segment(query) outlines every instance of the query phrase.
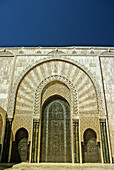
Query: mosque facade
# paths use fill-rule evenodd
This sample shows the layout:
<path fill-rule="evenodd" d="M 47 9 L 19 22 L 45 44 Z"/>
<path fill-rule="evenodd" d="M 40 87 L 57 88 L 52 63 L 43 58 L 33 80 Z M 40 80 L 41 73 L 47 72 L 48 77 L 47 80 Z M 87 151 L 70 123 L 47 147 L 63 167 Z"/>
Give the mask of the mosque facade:
<path fill-rule="evenodd" d="M 43 163 L 114 163 L 114 48 L 110 47 L 46 47 L 27 47 L 16 48 L 0 48 L 0 162 L 20 162 Z"/>

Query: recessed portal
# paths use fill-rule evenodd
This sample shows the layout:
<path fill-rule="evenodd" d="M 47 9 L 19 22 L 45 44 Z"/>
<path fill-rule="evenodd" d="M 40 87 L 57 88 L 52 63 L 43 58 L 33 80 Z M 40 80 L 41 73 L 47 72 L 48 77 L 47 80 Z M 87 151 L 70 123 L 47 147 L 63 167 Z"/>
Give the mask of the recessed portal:
<path fill-rule="evenodd" d="M 95 132 L 91 129 L 87 129 L 84 134 L 84 145 L 82 145 L 83 159 L 83 163 L 97 163 L 101 162 L 100 159 L 100 145 L 97 141 L 97 137 Z"/>
<path fill-rule="evenodd" d="M 16 138 L 15 136 L 16 140 L 12 143 L 12 155 L 11 162 L 27 162 L 28 160 L 28 154 L 29 156 L 28 147 L 28 133 L 26 129 L 22 128 L 18 130 L 16 134 Z"/>
<path fill-rule="evenodd" d="M 72 162 L 71 149 L 71 122 L 70 111 L 70 107 L 67 101 L 64 99 L 58 96 L 53 96 L 46 101 L 43 106 L 42 113 L 41 132 L 40 158 L 40 162 Z"/>

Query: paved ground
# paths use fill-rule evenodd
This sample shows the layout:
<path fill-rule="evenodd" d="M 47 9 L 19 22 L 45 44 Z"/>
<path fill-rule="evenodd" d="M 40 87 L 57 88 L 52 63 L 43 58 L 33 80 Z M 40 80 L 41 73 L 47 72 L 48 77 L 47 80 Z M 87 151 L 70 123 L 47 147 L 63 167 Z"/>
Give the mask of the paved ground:
<path fill-rule="evenodd" d="M 0 164 L 0 170 L 77 170 L 75 169 L 80 170 L 114 170 L 114 164 L 65 164 L 47 163 L 49 164 L 45 163 L 46 164 L 42 163 L 38 164 L 34 163 L 30 164 L 32 163 L 21 163 L 19 164 L 14 164 L 16 165 L 9 164 L 5 165 L 7 164 Z M 13 166 L 11 167 L 9 169 L 9 166 Z"/>

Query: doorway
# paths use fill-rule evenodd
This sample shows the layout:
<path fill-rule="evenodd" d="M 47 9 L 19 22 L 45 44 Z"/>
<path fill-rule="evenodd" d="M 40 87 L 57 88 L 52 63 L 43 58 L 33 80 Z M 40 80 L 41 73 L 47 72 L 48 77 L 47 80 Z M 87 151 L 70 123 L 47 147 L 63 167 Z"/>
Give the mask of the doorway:
<path fill-rule="evenodd" d="M 60 163 L 70 162 L 68 163 L 72 162 L 71 141 L 71 122 L 70 107 L 67 101 L 63 98 L 59 96 L 53 96 L 46 100 L 46 101 L 43 106 L 42 110 L 41 127 L 41 135 L 40 154 L 40 162 L 52 162 L 56 163 L 62 162 Z"/>
<path fill-rule="evenodd" d="M 82 149 L 83 155 L 82 153 L 83 157 L 83 163 L 99 163 L 101 162 L 100 157 L 100 144 L 101 143 L 97 142 L 97 136 L 95 132 L 96 131 L 94 131 L 91 129 L 87 129 L 84 133 L 84 144 L 82 145 Z"/>
<path fill-rule="evenodd" d="M 28 133 L 26 129 L 22 128 L 18 130 L 16 134 L 15 140 L 12 144 L 12 153 L 11 162 L 27 162 L 29 157 L 29 153 L 28 142 Z"/>

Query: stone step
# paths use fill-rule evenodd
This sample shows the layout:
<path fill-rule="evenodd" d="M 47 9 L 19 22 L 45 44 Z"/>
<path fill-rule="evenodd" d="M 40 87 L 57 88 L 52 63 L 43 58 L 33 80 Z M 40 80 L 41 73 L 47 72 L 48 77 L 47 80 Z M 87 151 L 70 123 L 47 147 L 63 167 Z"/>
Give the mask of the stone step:
<path fill-rule="evenodd" d="M 4 170 L 6 169 L 7 170 L 77 170 L 75 169 L 80 170 L 114 170 L 114 164 L 107 164 L 97 163 L 99 164 L 95 163 L 95 164 L 90 163 L 86 164 L 87 163 L 83 164 L 78 164 L 62 163 L 39 163 L 41 164 L 35 163 L 19 163 L 21 164 L 16 164 L 9 168 L 8 169 L 8 165 L 5 169 L 4 167 Z M 1 164 L 0 166 L 1 167 Z M 3 169 L 1 169 L 0 169 L 1 170 Z"/>
<path fill-rule="evenodd" d="M 0 163 L 0 170 L 5 170 L 3 169 L 14 167 L 12 166 L 16 164 L 12 163 Z"/>

